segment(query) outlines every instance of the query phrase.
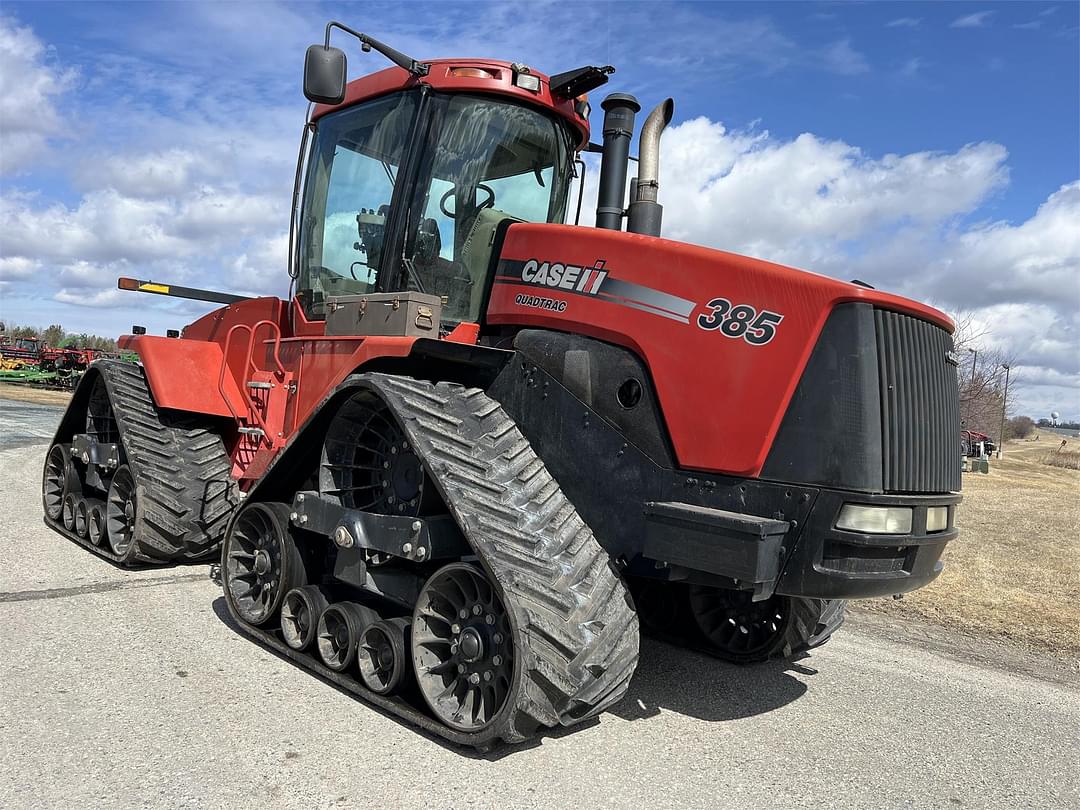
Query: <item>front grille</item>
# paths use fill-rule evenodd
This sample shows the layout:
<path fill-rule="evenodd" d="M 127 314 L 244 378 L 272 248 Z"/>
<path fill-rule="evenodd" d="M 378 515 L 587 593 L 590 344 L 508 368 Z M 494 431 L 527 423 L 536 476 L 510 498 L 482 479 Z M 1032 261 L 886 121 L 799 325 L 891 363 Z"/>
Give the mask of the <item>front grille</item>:
<path fill-rule="evenodd" d="M 874 309 L 879 374 L 883 462 L 882 479 L 885 492 L 917 493 L 958 491 L 960 487 L 960 439 L 957 367 L 946 360 L 953 349 L 952 338 L 946 331 L 928 322 L 890 311 Z"/>

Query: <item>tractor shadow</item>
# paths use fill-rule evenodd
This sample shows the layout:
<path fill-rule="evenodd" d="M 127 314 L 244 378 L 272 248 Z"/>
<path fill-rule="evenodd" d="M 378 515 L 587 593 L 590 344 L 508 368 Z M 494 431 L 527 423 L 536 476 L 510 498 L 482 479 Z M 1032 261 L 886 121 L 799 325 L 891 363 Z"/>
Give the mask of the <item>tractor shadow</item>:
<path fill-rule="evenodd" d="M 807 691 L 807 685 L 790 674 L 814 675 L 817 671 L 793 661 L 776 661 L 747 665 L 734 665 L 700 652 L 648 637 L 642 637 L 639 663 L 626 697 L 607 711 L 629 721 L 645 720 L 667 711 L 709 722 L 725 722 L 764 714 L 792 703 Z"/>
<path fill-rule="evenodd" d="M 732 665 L 696 651 L 646 637 L 641 640 L 640 660 L 626 697 L 606 711 L 627 721 L 645 721 L 667 711 L 710 722 L 731 721 L 767 713 L 793 702 L 807 691 L 807 685 L 791 675 L 792 670 L 803 675 L 815 675 L 816 671 L 792 661 L 779 661 L 747 666 Z M 370 710 L 413 730 L 418 736 L 462 757 L 493 762 L 518 752 L 536 747 L 548 741 L 585 731 L 600 721 L 594 718 L 568 728 L 549 729 L 518 745 L 498 745 L 486 750 L 476 750 L 437 736 L 329 681 L 280 652 L 248 636 L 228 612 L 224 597 L 217 597 L 211 605 L 219 620 L 242 639 L 271 654 Z"/>

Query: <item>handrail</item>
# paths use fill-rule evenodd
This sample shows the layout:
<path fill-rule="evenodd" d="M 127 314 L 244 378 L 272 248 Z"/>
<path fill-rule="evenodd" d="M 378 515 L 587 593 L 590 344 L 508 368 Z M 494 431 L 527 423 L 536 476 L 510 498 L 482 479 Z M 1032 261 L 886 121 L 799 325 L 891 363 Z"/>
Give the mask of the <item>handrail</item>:
<path fill-rule="evenodd" d="M 257 423 L 269 445 L 273 446 L 273 441 L 270 437 L 268 426 L 249 395 L 245 394 L 249 405 L 249 417 L 243 417 L 234 409 L 225 389 L 225 374 L 228 367 L 229 350 L 235 333 L 239 330 L 247 331 L 248 335 L 244 364 L 244 377 L 246 381 L 249 371 L 259 371 L 253 360 L 255 337 L 258 329 L 264 325 L 269 326 L 275 333 L 272 356 L 281 377 L 286 374 L 279 352 L 281 337 L 280 327 L 274 322 L 264 319 L 252 325 L 242 323 L 236 324 L 229 329 L 224 344 L 222 362 L 219 372 L 218 389 L 230 412 L 237 421 L 241 422 L 250 417 Z"/>

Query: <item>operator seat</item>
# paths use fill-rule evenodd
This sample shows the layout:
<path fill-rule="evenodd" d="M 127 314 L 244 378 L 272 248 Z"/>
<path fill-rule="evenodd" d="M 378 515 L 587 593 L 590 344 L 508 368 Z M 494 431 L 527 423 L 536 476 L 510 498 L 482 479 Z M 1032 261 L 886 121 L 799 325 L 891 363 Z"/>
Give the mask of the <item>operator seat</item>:
<path fill-rule="evenodd" d="M 491 259 L 496 228 L 504 220 L 510 220 L 514 222 L 523 222 L 524 220 L 511 216 L 503 211 L 492 208 L 485 208 L 478 211 L 468 234 L 462 246 L 460 260 L 472 282 L 469 315 L 470 320 L 478 321 L 485 291 L 487 287 L 487 274 Z"/>

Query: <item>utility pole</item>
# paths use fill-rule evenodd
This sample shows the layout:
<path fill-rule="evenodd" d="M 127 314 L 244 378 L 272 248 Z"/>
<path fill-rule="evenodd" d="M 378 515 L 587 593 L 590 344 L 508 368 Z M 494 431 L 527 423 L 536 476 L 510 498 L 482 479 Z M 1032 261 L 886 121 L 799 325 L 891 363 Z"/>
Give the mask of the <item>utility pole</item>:
<path fill-rule="evenodd" d="M 968 351 L 973 354 L 972 369 L 971 379 L 971 383 L 974 384 L 976 372 L 977 364 L 977 350 L 970 347 L 968 347 Z"/>
<path fill-rule="evenodd" d="M 1006 377 L 1005 384 L 1002 407 L 1001 425 L 999 431 L 999 440 L 997 450 L 997 458 L 1001 460 L 1004 441 L 1004 426 L 1006 413 L 1010 366 L 1007 364 L 1002 364 L 1002 368 L 1006 369 Z"/>

